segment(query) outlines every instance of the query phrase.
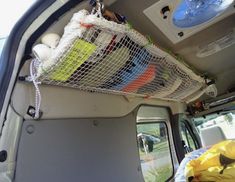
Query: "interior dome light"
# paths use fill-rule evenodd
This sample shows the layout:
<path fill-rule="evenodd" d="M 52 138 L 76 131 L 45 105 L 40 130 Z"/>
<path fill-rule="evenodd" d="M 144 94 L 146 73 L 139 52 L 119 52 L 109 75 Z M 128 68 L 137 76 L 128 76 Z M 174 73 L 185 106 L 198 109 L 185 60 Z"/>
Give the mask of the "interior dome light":
<path fill-rule="evenodd" d="M 173 14 L 173 24 L 176 26 L 180 28 L 189 28 L 194 26 L 199 25 L 219 15 L 225 11 L 233 2 L 235 0 L 182 0 L 182 1 L 175 10 Z"/>

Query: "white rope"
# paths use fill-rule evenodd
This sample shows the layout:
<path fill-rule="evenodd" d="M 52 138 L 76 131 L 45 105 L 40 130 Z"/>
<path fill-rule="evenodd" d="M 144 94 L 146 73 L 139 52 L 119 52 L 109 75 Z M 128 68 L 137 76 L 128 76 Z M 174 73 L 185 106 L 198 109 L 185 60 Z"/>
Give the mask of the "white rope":
<path fill-rule="evenodd" d="M 40 90 L 38 84 L 40 84 L 40 82 L 37 82 L 36 71 L 36 67 L 38 63 L 39 65 L 39 61 L 37 59 L 33 59 L 31 62 L 30 67 L 30 73 L 31 79 L 34 85 L 35 89 L 35 112 L 34 119 L 39 119 L 40 115 L 40 111 L 41 99 L 41 95 Z"/>

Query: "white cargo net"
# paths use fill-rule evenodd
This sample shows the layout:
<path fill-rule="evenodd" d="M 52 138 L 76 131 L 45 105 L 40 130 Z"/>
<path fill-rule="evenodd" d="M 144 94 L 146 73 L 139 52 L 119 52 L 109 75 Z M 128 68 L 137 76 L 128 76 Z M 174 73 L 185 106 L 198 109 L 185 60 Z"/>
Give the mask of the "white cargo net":
<path fill-rule="evenodd" d="M 108 21 L 103 18 L 98 18 L 94 15 L 89 14 L 86 10 L 81 10 L 73 16 L 70 22 L 65 28 L 64 34 L 58 46 L 54 51 L 50 59 L 40 63 L 37 69 L 37 81 L 45 84 L 62 86 L 76 88 L 87 91 L 93 91 L 126 95 L 135 95 L 145 97 L 157 98 L 170 100 L 185 101 L 206 87 L 204 80 L 174 58 L 170 55 L 149 42 L 148 39 L 127 25 L 123 25 Z"/>

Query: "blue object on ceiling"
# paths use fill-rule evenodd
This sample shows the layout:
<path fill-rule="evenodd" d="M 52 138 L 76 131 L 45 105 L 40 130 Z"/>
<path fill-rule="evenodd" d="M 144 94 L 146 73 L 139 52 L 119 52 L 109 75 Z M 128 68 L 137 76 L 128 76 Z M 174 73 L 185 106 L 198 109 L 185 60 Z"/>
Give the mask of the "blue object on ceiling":
<path fill-rule="evenodd" d="M 211 19 L 219 15 L 225 11 L 232 3 L 233 5 L 234 0 L 182 0 L 182 1 L 174 11 L 172 20 L 174 25 L 180 28 L 190 28 L 194 26 L 199 25 L 210 20 Z"/>

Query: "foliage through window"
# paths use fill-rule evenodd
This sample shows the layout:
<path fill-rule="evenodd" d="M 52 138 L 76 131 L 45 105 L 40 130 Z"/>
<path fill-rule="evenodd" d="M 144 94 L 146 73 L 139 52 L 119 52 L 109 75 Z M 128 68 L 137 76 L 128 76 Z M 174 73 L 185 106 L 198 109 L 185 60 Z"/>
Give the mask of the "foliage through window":
<path fill-rule="evenodd" d="M 141 166 L 145 182 L 159 182 L 166 181 L 171 177 L 173 173 L 173 169 L 170 149 L 169 144 L 166 124 L 164 123 L 138 123 L 137 126 L 137 139 L 139 150 L 139 151 Z"/>
<path fill-rule="evenodd" d="M 185 154 L 186 154 L 193 151 L 194 150 L 196 150 L 196 147 L 195 142 L 188 129 L 185 123 L 183 122 L 181 122 L 180 127 L 181 136 L 182 140 L 182 145 L 184 149 Z"/>

